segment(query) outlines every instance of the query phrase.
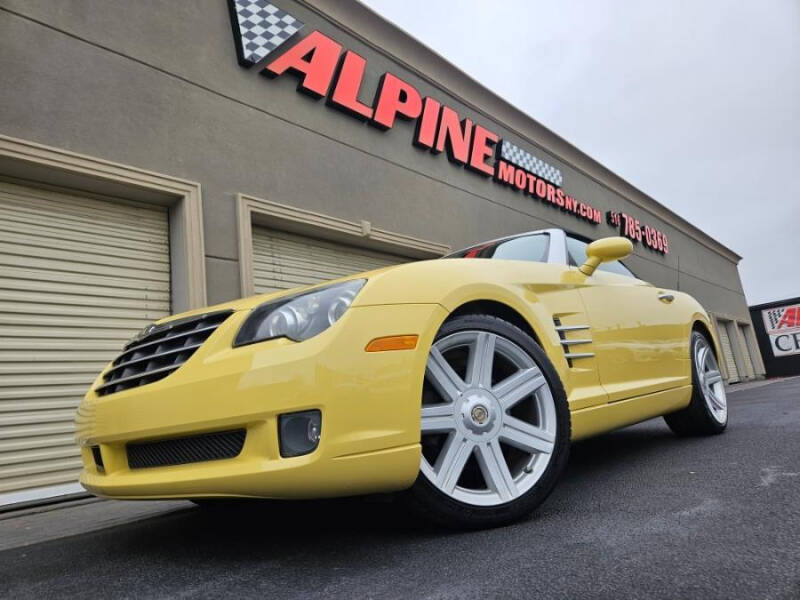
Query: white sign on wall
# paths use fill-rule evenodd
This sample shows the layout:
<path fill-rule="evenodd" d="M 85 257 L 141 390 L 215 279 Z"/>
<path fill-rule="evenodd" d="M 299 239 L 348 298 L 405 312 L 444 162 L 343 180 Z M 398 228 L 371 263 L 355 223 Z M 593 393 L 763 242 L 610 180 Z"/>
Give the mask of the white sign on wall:
<path fill-rule="evenodd" d="M 800 354 L 800 304 L 797 304 L 763 310 L 762 314 L 766 332 L 769 338 L 773 354 L 776 357 Z"/>

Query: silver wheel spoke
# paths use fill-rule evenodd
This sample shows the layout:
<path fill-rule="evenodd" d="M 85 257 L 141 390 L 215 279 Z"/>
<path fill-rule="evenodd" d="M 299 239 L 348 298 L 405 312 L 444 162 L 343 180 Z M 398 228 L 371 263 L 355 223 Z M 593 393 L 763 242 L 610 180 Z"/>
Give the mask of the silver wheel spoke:
<path fill-rule="evenodd" d="M 509 409 L 547 383 L 540 370 L 535 367 L 521 370 L 499 383 L 492 391 L 500 403 L 504 411 Z"/>
<path fill-rule="evenodd" d="M 426 368 L 426 372 L 431 382 L 444 399 L 452 402 L 456 400 L 465 388 L 465 383 L 452 368 L 447 362 L 439 350 L 434 345 L 431 349 Z"/>
<path fill-rule="evenodd" d="M 548 454 L 552 453 L 555 441 L 555 436 L 549 432 L 519 419 L 505 415 L 504 424 L 500 432 L 500 439 L 522 450 L 533 453 L 544 453 Z"/>
<path fill-rule="evenodd" d="M 498 494 L 503 502 L 513 499 L 517 494 L 517 486 L 511 474 L 502 452 L 499 442 L 496 439 L 486 444 L 479 444 L 477 447 L 477 457 L 480 468 L 488 487 Z"/>
<path fill-rule="evenodd" d="M 421 430 L 423 434 L 428 433 L 443 432 L 455 430 L 454 411 L 454 403 L 428 405 L 422 406 L 421 425 Z"/>
<path fill-rule="evenodd" d="M 448 494 L 452 493 L 456 486 L 465 465 L 471 454 L 474 447 L 474 443 L 465 439 L 460 436 L 454 434 L 449 437 L 441 451 L 434 468 L 436 475 L 436 482 L 437 486 Z"/>
<path fill-rule="evenodd" d="M 722 410 L 726 408 L 726 404 L 718 398 L 716 394 L 713 389 L 709 388 L 708 391 L 707 397 L 711 402 L 717 410 Z"/>
<path fill-rule="evenodd" d="M 704 378 L 705 382 L 710 386 L 722 380 L 721 373 L 717 370 L 711 370 L 706 372 Z"/>
<path fill-rule="evenodd" d="M 471 348 L 467 368 L 466 380 L 474 387 L 479 387 L 490 388 L 494 358 L 496 335 L 486 332 L 479 332 Z"/>
<path fill-rule="evenodd" d="M 715 369 L 716 367 L 715 361 L 712 353 L 709 347 L 705 347 L 705 352 L 702 363 L 705 371 L 706 366 L 709 371 Z"/>
<path fill-rule="evenodd" d="M 708 348 L 704 345 L 697 348 L 697 356 L 696 360 L 699 374 L 705 372 L 705 368 L 706 361 L 708 354 Z"/>

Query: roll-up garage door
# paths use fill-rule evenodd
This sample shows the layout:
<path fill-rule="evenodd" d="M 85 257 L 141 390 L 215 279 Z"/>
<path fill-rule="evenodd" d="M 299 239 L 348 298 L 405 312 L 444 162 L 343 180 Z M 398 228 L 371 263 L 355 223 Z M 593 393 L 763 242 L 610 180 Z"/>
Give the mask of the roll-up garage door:
<path fill-rule="evenodd" d="M 264 293 L 322 282 L 360 272 L 392 265 L 411 260 L 407 258 L 299 235 L 258 227 L 253 227 L 253 242 L 254 286 L 256 293 Z"/>
<path fill-rule="evenodd" d="M 728 382 L 736 382 L 740 380 L 740 376 L 737 367 L 731 345 L 726 322 L 719 322 L 718 332 L 720 343 L 722 347 L 723 356 L 728 372 Z"/>
<path fill-rule="evenodd" d="M 739 338 L 741 342 L 742 354 L 745 364 L 743 370 L 749 378 L 755 378 L 755 362 L 753 358 L 747 336 L 748 328 L 742 324 L 737 324 L 738 329 L 740 334 Z"/>
<path fill-rule="evenodd" d="M 103 366 L 119 352 L 124 343 L 145 325 L 170 313 L 170 280 L 167 212 L 165 208 L 81 197 L 0 182 L 0 505 L 78 490 L 79 451 L 74 442 L 73 421 L 78 403 Z"/>

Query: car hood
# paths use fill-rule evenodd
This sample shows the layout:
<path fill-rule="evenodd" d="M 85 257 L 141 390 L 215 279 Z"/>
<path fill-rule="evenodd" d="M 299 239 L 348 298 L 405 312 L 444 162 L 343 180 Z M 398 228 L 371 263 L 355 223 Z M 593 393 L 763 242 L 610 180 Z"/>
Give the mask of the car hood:
<path fill-rule="evenodd" d="M 264 294 L 259 294 L 209 306 L 171 315 L 156 321 L 157 325 L 179 319 L 225 310 L 241 311 L 246 310 L 251 310 L 260 305 L 284 297 L 291 296 L 329 285 L 356 279 L 372 279 L 384 273 L 403 265 L 394 265 L 379 269 L 350 275 L 342 278 L 322 282 L 318 284 L 297 287 Z"/>
<path fill-rule="evenodd" d="M 175 315 L 162 319 L 159 323 L 220 310 L 250 310 L 264 303 L 336 283 L 363 278 L 369 281 L 355 298 L 352 307 L 375 305 L 436 303 L 448 308 L 453 308 L 466 299 L 479 298 L 488 293 L 490 287 L 495 291 L 490 295 L 500 301 L 513 289 L 520 293 L 575 284 L 570 280 L 580 276 L 576 269 L 559 265 L 516 260 L 472 259 L 453 258 L 418 261 L 386 267 L 308 286 L 248 297 Z"/>

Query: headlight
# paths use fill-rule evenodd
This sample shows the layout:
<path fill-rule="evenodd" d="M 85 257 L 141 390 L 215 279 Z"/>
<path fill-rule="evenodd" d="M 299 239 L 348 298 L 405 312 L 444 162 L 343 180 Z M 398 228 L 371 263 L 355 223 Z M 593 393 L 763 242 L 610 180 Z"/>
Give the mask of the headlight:
<path fill-rule="evenodd" d="M 280 337 L 284 337 L 296 341 L 303 341 L 321 333 L 342 317 L 366 282 L 364 278 L 317 289 L 297 295 L 281 298 L 262 305 L 255 309 L 242 326 L 234 341 L 234 347 Z"/>

